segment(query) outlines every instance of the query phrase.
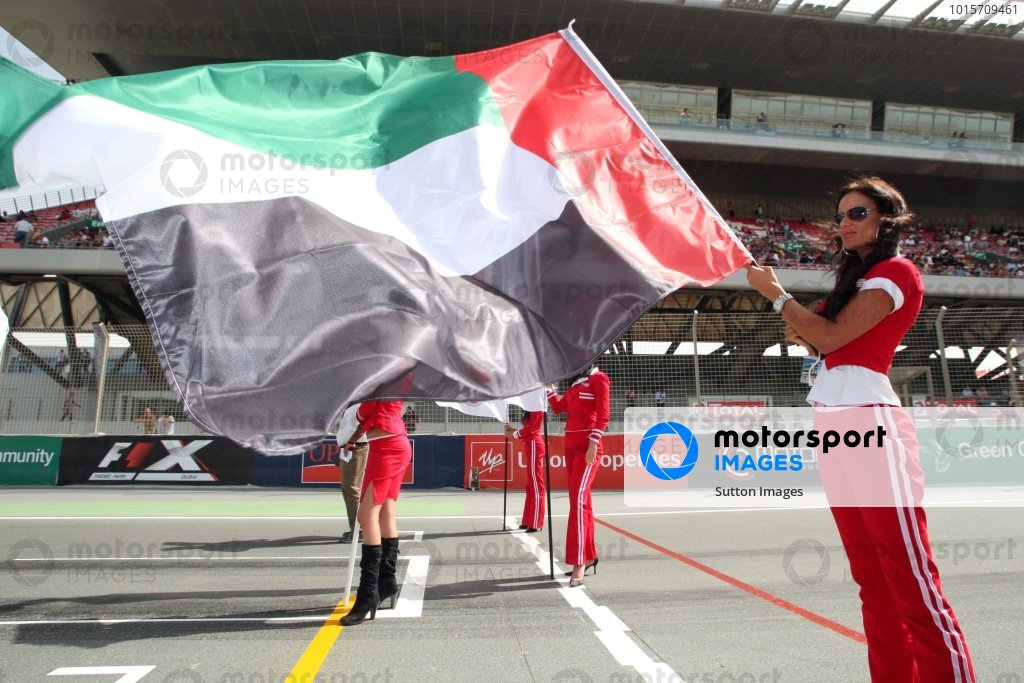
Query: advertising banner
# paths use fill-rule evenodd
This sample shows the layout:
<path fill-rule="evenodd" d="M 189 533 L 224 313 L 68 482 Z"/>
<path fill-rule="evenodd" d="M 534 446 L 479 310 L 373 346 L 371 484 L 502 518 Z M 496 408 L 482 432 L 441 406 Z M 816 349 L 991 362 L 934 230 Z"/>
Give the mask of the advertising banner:
<path fill-rule="evenodd" d="M 504 485 L 504 467 L 505 439 L 503 435 L 469 435 L 465 437 L 465 473 L 463 485 L 468 488 L 471 468 L 479 468 L 479 485 L 481 489 L 501 489 Z M 603 438 L 603 454 L 600 461 L 600 466 L 592 488 L 596 490 L 621 490 L 623 486 L 623 435 L 610 433 Z M 551 490 L 567 490 L 567 471 L 565 465 L 564 437 L 551 435 L 549 439 L 551 458 Z M 527 458 L 524 442 L 510 439 L 509 488 L 513 490 L 523 490 L 526 484 Z"/>
<path fill-rule="evenodd" d="M 0 436 L 0 487 L 15 486 L 56 486 L 58 476 L 62 446 L 62 439 L 55 437 L 33 436 Z"/>
<path fill-rule="evenodd" d="M 302 453 L 302 462 L 299 483 L 303 485 L 312 484 L 327 484 L 340 487 L 340 449 L 336 442 L 332 440 L 323 442 L 315 448 Z M 404 475 L 402 482 L 403 486 L 415 484 L 416 456 L 416 439 L 412 437 L 412 460 Z"/>
<path fill-rule="evenodd" d="M 251 483 L 253 451 L 245 449 L 222 437 L 147 437 L 102 436 L 64 439 L 63 456 L 61 460 L 59 481 L 60 485 L 103 483 L 246 485 Z"/>
<path fill-rule="evenodd" d="M 316 447 L 296 456 L 266 456 L 256 453 L 253 463 L 253 484 L 260 486 L 303 487 L 336 487 L 340 486 L 339 448 L 333 439 L 323 442 Z M 463 436 L 414 435 L 410 437 L 413 453 L 412 461 L 404 476 L 403 485 L 412 488 L 462 487 L 464 458 Z"/>

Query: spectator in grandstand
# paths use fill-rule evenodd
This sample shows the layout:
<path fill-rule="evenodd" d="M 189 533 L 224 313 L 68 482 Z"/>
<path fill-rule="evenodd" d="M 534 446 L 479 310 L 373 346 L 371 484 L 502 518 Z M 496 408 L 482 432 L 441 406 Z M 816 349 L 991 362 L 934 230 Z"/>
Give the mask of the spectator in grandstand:
<path fill-rule="evenodd" d="M 528 533 L 535 533 L 542 529 L 544 524 L 546 486 L 544 476 L 544 465 L 545 449 L 542 431 L 544 413 L 540 412 L 532 412 L 524 411 L 522 418 L 522 426 L 515 430 L 508 424 L 503 425 L 506 437 L 522 440 L 527 461 L 527 479 L 525 490 L 524 508 L 519 529 L 524 530 Z"/>
<path fill-rule="evenodd" d="M 757 129 L 763 131 L 768 131 L 768 118 L 765 112 L 760 112 L 756 118 L 757 125 Z"/>
<path fill-rule="evenodd" d="M 48 248 L 50 243 L 49 240 L 45 235 L 42 228 L 36 225 L 33 229 L 28 238 L 27 242 L 24 246 L 29 246 L 35 248 Z"/>
<path fill-rule="evenodd" d="M 22 246 L 27 246 L 28 237 L 32 233 L 34 226 L 29 222 L 28 218 L 24 212 L 19 212 L 15 225 L 15 233 L 12 241 Z"/>
<path fill-rule="evenodd" d="M 142 416 L 135 419 L 134 422 L 142 425 L 144 434 L 151 435 L 156 433 L 156 419 L 152 412 L 152 408 L 145 408 Z"/>
<path fill-rule="evenodd" d="M 572 565 L 570 587 L 582 586 L 586 571 L 592 566 L 596 576 L 598 558 L 594 537 L 594 519 L 591 490 L 603 452 L 602 440 L 610 418 L 610 381 L 607 375 L 592 364 L 572 379 L 565 396 L 559 396 L 553 387 L 548 388 L 548 403 L 555 414 L 567 413 L 564 442 L 569 482 L 569 496 L 570 506 L 566 537 L 565 563 Z"/>
<path fill-rule="evenodd" d="M 727 214 L 730 219 L 735 218 L 735 210 L 732 201 L 727 201 Z"/>
<path fill-rule="evenodd" d="M 405 407 L 403 415 L 403 420 L 407 433 L 414 433 L 416 430 L 416 425 L 421 421 L 411 404 L 410 404 Z"/>
<path fill-rule="evenodd" d="M 347 515 L 349 527 L 349 531 L 343 533 L 339 540 L 344 544 L 352 543 L 354 539 L 354 533 L 361 490 L 368 450 L 368 441 L 364 433 L 351 448 L 346 448 L 339 458 L 340 476 L 340 484 Z M 363 531 L 360 529 L 359 540 L 363 540 Z"/>
<path fill-rule="evenodd" d="M 2 211 L 2 213 L 0 213 L 0 223 L 6 223 L 8 219 L 8 214 L 6 211 Z"/>
<path fill-rule="evenodd" d="M 389 597 L 393 608 L 398 591 L 396 575 L 397 556 L 399 551 L 396 507 L 404 474 L 411 461 L 411 444 L 402 419 L 403 401 L 369 401 L 361 404 L 356 413 L 358 426 L 346 445 L 347 450 L 356 448 L 360 437 L 365 434 L 370 443 L 361 489 L 360 502 L 357 515 L 364 537 L 360 567 L 360 580 L 355 603 L 349 613 L 340 620 L 343 625 L 348 626 L 361 623 L 368 618 L 373 621 L 379 605 Z"/>
<path fill-rule="evenodd" d="M 912 224 L 912 215 L 902 194 L 878 177 L 857 177 L 840 190 L 835 217 L 836 235 L 833 243 L 836 284 L 816 312 L 806 309 L 784 291 L 770 268 L 748 267 L 748 283 L 769 300 L 792 328 L 791 339 L 801 339 L 825 356 L 825 362 L 808 395 L 808 401 L 819 406 L 876 406 L 876 420 L 884 421 L 891 444 L 896 433 L 902 458 L 898 464 L 878 468 L 877 475 L 891 480 L 871 482 L 873 489 L 893 492 L 894 503 L 884 507 L 831 507 L 851 568 L 851 574 L 860 587 L 869 666 L 873 681 L 974 680 L 973 667 L 961 628 L 942 590 L 928 538 L 924 507 L 902 502 L 902 495 L 923 475 L 913 458 L 915 442 L 911 422 L 886 376 L 898 344 L 917 319 L 923 300 L 923 282 L 914 264 L 898 255 L 901 230 Z M 844 452 L 818 464 L 830 498 L 837 490 L 828 486 L 837 473 L 828 473 Z M 861 460 L 876 454 L 887 460 L 884 448 L 863 448 L 851 453 Z"/>
<path fill-rule="evenodd" d="M 691 116 L 688 110 L 688 108 L 684 108 L 681 112 L 679 118 L 679 124 L 684 127 L 690 125 L 690 120 Z"/>
<path fill-rule="evenodd" d="M 755 222 L 759 225 L 764 223 L 765 210 L 762 203 L 758 203 L 755 208 L 754 211 Z"/>
<path fill-rule="evenodd" d="M 631 408 L 636 406 L 637 394 L 635 388 L 631 387 L 627 390 L 626 399 L 627 407 Z"/>
<path fill-rule="evenodd" d="M 667 394 L 663 388 L 658 388 L 654 393 L 654 400 L 655 406 L 660 408 L 665 407 L 667 398 Z"/>
<path fill-rule="evenodd" d="M 61 417 L 61 421 L 74 421 L 74 409 L 81 406 L 76 399 L 76 395 L 74 391 L 69 391 L 63 404 L 63 412 Z"/>
<path fill-rule="evenodd" d="M 175 431 L 175 418 L 166 410 L 161 413 L 160 418 L 157 418 L 157 433 L 163 435 L 173 435 Z"/>

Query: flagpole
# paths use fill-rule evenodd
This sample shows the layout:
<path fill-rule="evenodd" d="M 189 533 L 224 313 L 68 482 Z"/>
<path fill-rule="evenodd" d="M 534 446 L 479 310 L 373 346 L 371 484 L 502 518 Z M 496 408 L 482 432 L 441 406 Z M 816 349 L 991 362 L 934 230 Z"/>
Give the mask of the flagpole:
<path fill-rule="evenodd" d="M 346 603 L 351 602 L 354 598 L 351 592 L 354 576 L 356 552 L 356 547 L 359 542 L 361 531 L 358 516 L 356 516 L 351 530 L 352 534 L 347 573 L 346 583 L 344 592 Z M 360 472 L 358 480 L 355 485 L 357 490 L 361 488 L 363 479 L 365 474 L 365 462 L 364 466 Z M 350 458 L 355 457 L 354 453 L 350 453 Z M 339 457 L 343 454 L 339 453 Z"/>
<path fill-rule="evenodd" d="M 547 522 L 549 547 L 549 562 L 550 578 L 554 581 L 553 539 L 551 493 L 550 450 L 548 434 L 548 412 L 544 411 L 544 418 L 545 465 L 547 510 Z"/>
<path fill-rule="evenodd" d="M 507 433 L 505 437 L 504 456 L 504 482 L 503 505 L 503 513 L 501 523 L 501 529 L 504 530 L 507 528 L 507 507 L 508 485 L 508 471 L 509 449 L 510 441 Z"/>
<path fill-rule="evenodd" d="M 354 576 L 356 549 L 359 540 L 360 528 L 357 517 L 352 530 L 352 540 L 350 548 L 346 583 L 344 592 L 346 603 L 352 599 L 351 590 Z"/>

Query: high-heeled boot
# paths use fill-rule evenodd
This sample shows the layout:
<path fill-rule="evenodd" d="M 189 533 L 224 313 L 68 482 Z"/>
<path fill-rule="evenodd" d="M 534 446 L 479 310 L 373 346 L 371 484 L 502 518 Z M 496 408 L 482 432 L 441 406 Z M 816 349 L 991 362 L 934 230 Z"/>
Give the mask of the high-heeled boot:
<path fill-rule="evenodd" d="M 399 553 L 399 543 L 398 538 L 382 538 L 382 557 L 378 583 L 378 591 L 381 604 L 390 598 L 389 608 L 394 608 L 399 588 L 396 577 L 397 567 L 397 557 Z"/>
<path fill-rule="evenodd" d="M 357 591 L 355 603 L 349 613 L 341 619 L 341 625 L 348 626 L 361 623 L 368 617 L 373 620 L 380 601 L 378 591 L 378 581 L 380 570 L 382 554 L 382 546 L 363 544 L 362 551 L 360 581 Z"/>

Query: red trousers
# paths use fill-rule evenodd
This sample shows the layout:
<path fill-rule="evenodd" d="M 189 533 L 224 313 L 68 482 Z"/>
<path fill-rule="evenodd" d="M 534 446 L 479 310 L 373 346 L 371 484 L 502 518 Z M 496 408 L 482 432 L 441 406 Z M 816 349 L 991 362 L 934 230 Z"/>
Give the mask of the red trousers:
<path fill-rule="evenodd" d="M 596 476 L 603 451 L 601 443 L 598 441 L 597 460 L 593 465 L 587 465 L 585 456 L 587 449 L 592 442 L 588 438 L 590 432 L 577 434 L 570 432 L 565 435 L 565 445 L 568 474 L 569 500 L 569 514 L 566 537 L 565 563 L 571 565 L 585 565 L 597 558 L 595 542 L 594 519 L 591 495 L 591 487 Z"/>
<path fill-rule="evenodd" d="M 524 443 L 527 475 L 524 510 L 521 523 L 532 529 L 542 529 L 544 525 L 546 489 L 544 471 L 544 460 L 545 452 L 543 440 L 538 439 L 529 439 Z"/>
<path fill-rule="evenodd" d="M 929 541 L 925 511 L 918 503 L 924 486 L 913 419 L 899 407 L 875 406 L 863 410 L 875 424 L 884 426 L 889 435 L 884 448 L 851 450 L 849 454 L 840 453 L 837 457 L 823 456 L 820 465 L 832 512 L 850 564 L 852 578 L 859 584 L 871 679 L 875 683 L 975 681 L 973 666 L 961 627 L 943 591 Z M 869 505 L 849 507 L 849 499 L 863 498 Z M 859 492 L 849 487 L 867 488 L 867 479 L 874 479 L 870 491 Z M 882 491 L 892 502 L 883 500 Z"/>

